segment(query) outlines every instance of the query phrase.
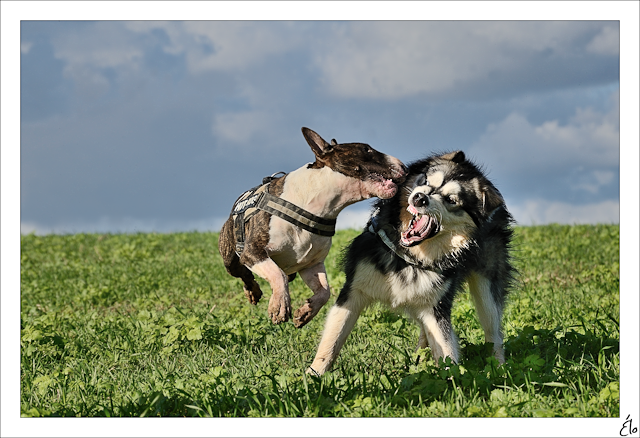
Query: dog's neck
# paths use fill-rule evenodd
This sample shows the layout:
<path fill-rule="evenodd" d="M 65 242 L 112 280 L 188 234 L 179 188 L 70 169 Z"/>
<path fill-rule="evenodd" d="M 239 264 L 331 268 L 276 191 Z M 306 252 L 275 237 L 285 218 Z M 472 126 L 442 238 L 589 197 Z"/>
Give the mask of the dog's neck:
<path fill-rule="evenodd" d="M 310 169 L 305 165 L 287 175 L 284 185 L 282 194 L 280 197 L 318 216 L 329 219 L 335 219 L 342 210 L 349 205 L 367 198 L 368 194 L 363 192 L 361 181 L 344 175 L 325 166 L 319 169 Z"/>

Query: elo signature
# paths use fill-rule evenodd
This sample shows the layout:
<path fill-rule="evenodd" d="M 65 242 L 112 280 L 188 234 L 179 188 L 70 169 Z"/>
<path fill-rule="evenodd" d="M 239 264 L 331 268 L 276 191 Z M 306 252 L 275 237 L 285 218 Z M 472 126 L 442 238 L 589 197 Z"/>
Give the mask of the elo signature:
<path fill-rule="evenodd" d="M 623 426 L 620 431 L 620 436 L 628 436 L 634 434 L 638 431 L 637 427 L 633 428 L 632 425 L 632 420 L 629 415 L 628 415 L 625 422 L 624 421 Z"/>

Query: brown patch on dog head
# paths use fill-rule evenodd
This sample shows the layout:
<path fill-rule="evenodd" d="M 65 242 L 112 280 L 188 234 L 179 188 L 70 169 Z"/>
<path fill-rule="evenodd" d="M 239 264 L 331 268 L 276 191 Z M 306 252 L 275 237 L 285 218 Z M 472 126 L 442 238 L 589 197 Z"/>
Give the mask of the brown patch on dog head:
<path fill-rule="evenodd" d="M 440 156 L 440 158 L 456 163 L 460 163 L 464 161 L 466 159 L 465 155 L 463 151 L 457 151 L 449 153 Z"/>
<path fill-rule="evenodd" d="M 397 159 L 379 152 L 367 144 L 361 143 L 349 143 L 339 144 L 333 139 L 330 145 L 323 138 L 312 130 L 307 128 L 302 128 L 303 135 L 317 158 L 310 166 L 309 169 L 318 169 L 326 166 L 334 171 L 363 182 L 364 189 L 369 196 L 390 197 L 396 192 L 396 185 L 402 182 L 406 176 L 407 170 L 403 163 Z"/>

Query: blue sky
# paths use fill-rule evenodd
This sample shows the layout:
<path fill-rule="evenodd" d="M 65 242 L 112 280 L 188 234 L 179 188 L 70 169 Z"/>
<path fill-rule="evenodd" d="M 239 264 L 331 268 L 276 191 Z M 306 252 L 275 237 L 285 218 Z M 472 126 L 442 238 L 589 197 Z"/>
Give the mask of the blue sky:
<path fill-rule="evenodd" d="M 20 28 L 21 231 L 34 232 L 218 230 L 237 196 L 269 174 L 296 169 L 314 158 L 299 129 L 306 125 L 327 138 L 344 142 L 361 141 L 408 163 L 435 151 L 462 150 L 483 165 L 506 199 L 508 206 L 520 224 L 619 222 L 620 137 L 619 106 L 619 23 L 615 21 L 208 21 L 22 21 Z M 365 202 L 350 207 L 340 218 L 340 227 L 364 225 L 370 204 Z"/>

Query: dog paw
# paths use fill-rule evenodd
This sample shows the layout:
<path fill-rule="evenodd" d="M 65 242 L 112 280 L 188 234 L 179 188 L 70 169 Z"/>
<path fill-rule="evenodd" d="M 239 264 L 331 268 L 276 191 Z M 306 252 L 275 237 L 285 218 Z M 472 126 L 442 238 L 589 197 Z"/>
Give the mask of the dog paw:
<path fill-rule="evenodd" d="M 291 316 L 291 309 L 290 304 L 286 303 L 285 301 L 277 302 L 272 299 L 271 298 L 268 309 L 268 313 L 271 319 L 274 324 L 279 324 L 285 322 L 289 320 Z"/>
<path fill-rule="evenodd" d="M 308 300 L 307 300 L 304 305 L 297 309 L 294 316 L 294 324 L 296 328 L 301 328 L 313 319 L 313 318 L 317 313 L 311 306 Z"/>
<path fill-rule="evenodd" d="M 246 285 L 243 287 L 244 293 L 249 302 L 254 305 L 258 305 L 257 304 L 262 296 L 262 292 L 257 282 L 254 281 L 252 285 L 251 284 L 251 289 L 247 289 Z"/>

